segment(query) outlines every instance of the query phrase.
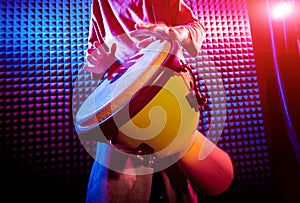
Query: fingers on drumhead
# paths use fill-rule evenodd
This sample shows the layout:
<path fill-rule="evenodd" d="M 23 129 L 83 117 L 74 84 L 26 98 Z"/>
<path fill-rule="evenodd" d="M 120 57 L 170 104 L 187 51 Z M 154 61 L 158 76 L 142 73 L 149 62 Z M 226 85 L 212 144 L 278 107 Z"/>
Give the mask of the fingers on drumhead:
<path fill-rule="evenodd" d="M 111 54 L 115 55 L 117 47 L 116 43 L 113 43 L 111 47 L 111 52 L 110 50 Z"/>
<path fill-rule="evenodd" d="M 150 24 L 142 23 L 136 23 L 135 25 L 135 29 L 139 30 L 140 29 L 153 29 L 155 26 L 155 24 L 148 23 Z"/>
<path fill-rule="evenodd" d="M 91 55 L 87 55 L 86 60 L 87 58 L 87 62 L 93 65 L 95 65 L 97 63 L 97 59 L 95 58 Z"/>
<path fill-rule="evenodd" d="M 137 43 L 137 47 L 141 49 L 142 48 L 144 48 L 148 46 L 148 45 L 156 40 L 154 37 L 151 37 L 144 39 L 140 41 Z"/>

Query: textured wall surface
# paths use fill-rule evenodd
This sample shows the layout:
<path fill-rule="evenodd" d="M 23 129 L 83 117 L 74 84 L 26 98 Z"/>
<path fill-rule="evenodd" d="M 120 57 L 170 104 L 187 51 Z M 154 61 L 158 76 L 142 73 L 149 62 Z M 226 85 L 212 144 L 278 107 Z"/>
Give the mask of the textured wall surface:
<path fill-rule="evenodd" d="M 81 144 L 73 127 L 72 108 L 72 88 L 75 79 L 84 62 L 84 51 L 86 50 L 90 12 L 90 1 L 75 1 L 45 0 L 43 1 L 0 1 L 0 8 L 0 118 L 1 129 L 0 146 L 1 157 L 4 163 L 2 167 L 9 177 L 3 173 L 3 177 L 8 180 L 4 186 L 8 191 L 17 191 L 24 190 L 28 197 L 36 192 L 51 196 L 49 191 L 43 190 L 52 190 L 54 195 L 58 190 L 65 194 L 72 190 L 80 191 L 75 197 L 83 198 L 91 165 L 93 161 Z M 258 83 L 246 2 L 242 0 L 228 0 L 198 1 L 186 0 L 188 4 L 203 23 L 207 32 L 202 54 L 194 58 L 187 56 L 187 61 L 194 67 L 194 72 L 198 79 L 202 93 L 208 97 L 209 105 L 202 109 L 199 129 L 230 154 L 237 167 L 237 181 L 232 191 L 241 191 L 246 194 L 262 189 L 268 191 L 272 191 L 272 185 L 260 96 L 261 92 Z M 34 184 L 33 190 L 26 188 L 27 184 Z M 89 82 L 88 78 L 84 81 Z"/>

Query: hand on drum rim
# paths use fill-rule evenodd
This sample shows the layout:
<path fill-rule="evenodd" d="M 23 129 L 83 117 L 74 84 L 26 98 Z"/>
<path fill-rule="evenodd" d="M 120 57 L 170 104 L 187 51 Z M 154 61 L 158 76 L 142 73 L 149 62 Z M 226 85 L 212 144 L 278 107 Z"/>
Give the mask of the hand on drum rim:
<path fill-rule="evenodd" d="M 139 40 L 135 46 L 139 49 L 145 48 L 153 42 L 157 40 L 165 40 L 182 42 L 188 38 L 188 31 L 182 26 L 173 27 L 169 27 L 164 24 L 136 24 L 136 28 L 137 30 L 130 32 L 128 36 L 135 38 Z M 109 49 L 106 44 L 100 44 L 99 42 L 95 41 L 91 47 L 87 50 L 86 57 L 87 62 L 84 67 L 85 71 L 100 75 L 104 73 L 116 59 L 116 52 L 117 46 L 114 42 Z"/>
<path fill-rule="evenodd" d="M 97 74 L 101 74 L 105 72 L 115 60 L 115 57 L 117 46 L 114 42 L 114 45 L 113 43 L 109 51 L 106 51 L 104 45 L 103 45 L 96 41 L 97 42 L 94 42 L 93 46 L 88 49 L 86 55 L 87 64 L 84 66 L 84 70 L 88 72 L 91 72 Z"/>
<path fill-rule="evenodd" d="M 180 26 L 170 27 L 164 24 L 147 24 L 137 23 L 135 26 L 137 32 L 133 32 L 129 35 L 132 37 L 138 38 L 142 38 L 142 39 L 137 45 L 138 48 L 144 48 L 154 41 L 159 39 L 173 41 L 173 40 L 177 41 L 181 43 L 189 39 L 189 35 L 188 31 L 184 26 Z"/>

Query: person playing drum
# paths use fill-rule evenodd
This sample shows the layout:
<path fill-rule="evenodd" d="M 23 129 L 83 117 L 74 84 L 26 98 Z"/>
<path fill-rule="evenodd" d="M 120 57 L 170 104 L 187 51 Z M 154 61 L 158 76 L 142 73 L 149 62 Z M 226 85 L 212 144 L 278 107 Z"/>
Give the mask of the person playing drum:
<path fill-rule="evenodd" d="M 125 174 L 110 170 L 95 161 L 91 171 L 86 200 L 88 202 L 198 202 L 197 195 L 199 193 L 207 195 L 218 195 L 227 190 L 232 183 L 234 178 L 234 169 L 232 160 L 226 152 L 215 146 L 209 155 L 202 160 L 199 160 L 199 154 L 204 142 L 208 140 L 204 135 L 197 131 L 195 139 L 189 150 L 174 164 L 162 171 L 146 175 L 133 175 Z M 110 48 L 105 45 L 106 39 L 134 31 L 142 31 L 144 38 L 133 46 L 142 48 L 157 39 L 176 41 L 193 57 L 197 56 L 201 48 L 201 44 L 205 35 L 204 27 L 194 15 L 188 6 L 181 0 L 93 0 L 91 10 L 91 16 L 89 38 L 88 37 L 89 46 L 86 57 L 86 63 L 84 70 L 91 73 L 96 78 L 101 78 L 112 62 L 116 60 L 117 44 L 112 44 Z M 105 144 L 98 144 L 97 156 L 108 157 L 107 149 Z M 179 48 L 179 52 L 184 51 Z M 107 158 L 107 162 L 111 161 Z"/>

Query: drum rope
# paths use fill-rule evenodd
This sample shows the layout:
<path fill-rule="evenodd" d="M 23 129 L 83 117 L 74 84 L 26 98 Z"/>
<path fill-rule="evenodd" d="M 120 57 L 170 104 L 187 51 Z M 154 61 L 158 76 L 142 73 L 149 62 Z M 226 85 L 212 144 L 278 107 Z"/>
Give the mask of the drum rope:
<path fill-rule="evenodd" d="M 196 98 L 199 105 L 202 106 L 207 104 L 207 99 L 201 94 L 199 89 L 196 84 L 196 79 L 194 74 L 192 70 L 192 66 L 190 64 L 186 63 L 185 63 L 181 60 L 180 59 L 180 64 L 181 64 L 178 70 L 176 71 L 188 72 L 189 74 L 190 80 L 191 78 L 190 84 L 192 91 Z"/>

